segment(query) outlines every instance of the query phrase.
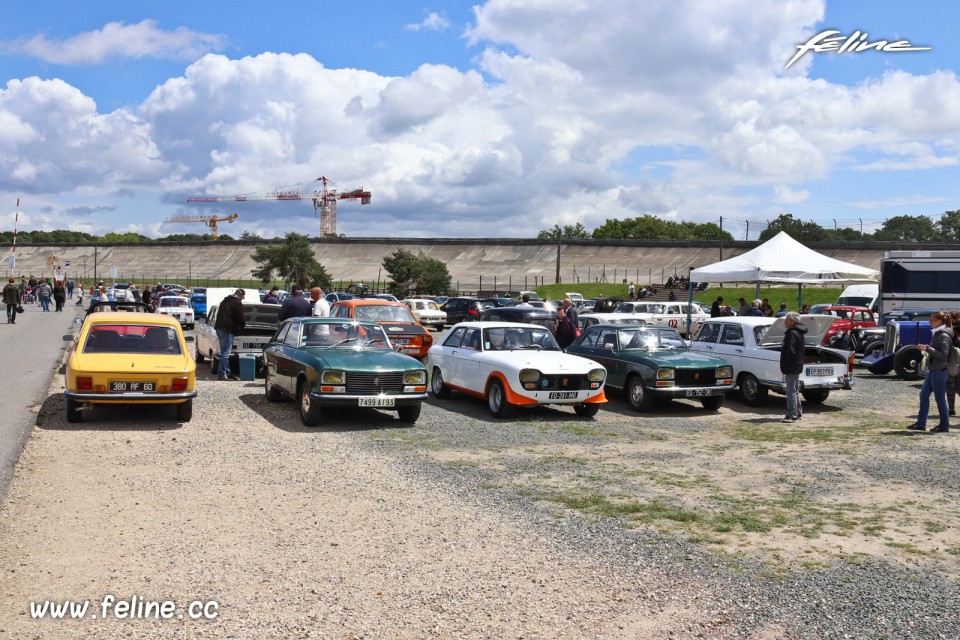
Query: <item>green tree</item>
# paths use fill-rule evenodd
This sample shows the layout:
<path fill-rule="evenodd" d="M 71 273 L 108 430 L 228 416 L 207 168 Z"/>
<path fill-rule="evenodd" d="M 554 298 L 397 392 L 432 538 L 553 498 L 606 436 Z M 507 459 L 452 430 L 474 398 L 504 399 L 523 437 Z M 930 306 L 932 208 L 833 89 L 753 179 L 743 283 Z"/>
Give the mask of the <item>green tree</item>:
<path fill-rule="evenodd" d="M 276 275 L 283 279 L 285 286 L 295 283 L 305 288 L 317 286 L 329 289 L 331 280 L 323 265 L 317 261 L 306 236 L 293 232 L 288 232 L 282 243 L 257 247 L 251 257 L 259 266 L 251 271 L 252 275 L 266 284 L 273 281 Z"/>
<path fill-rule="evenodd" d="M 451 292 L 451 277 L 445 263 L 440 260 L 426 256 L 422 251 L 417 254 L 403 248 L 398 248 L 394 253 L 384 257 L 382 264 L 384 269 L 390 274 L 391 280 L 387 283 L 387 287 L 390 292 L 399 298 L 405 297 L 409 293 L 420 293 L 447 294 Z"/>
<path fill-rule="evenodd" d="M 782 214 L 759 234 L 759 241 L 763 242 L 775 236 L 782 231 L 786 233 L 799 242 L 821 242 L 829 239 L 829 235 L 825 229 L 813 221 L 804 222 L 795 218 L 790 214 Z"/>
<path fill-rule="evenodd" d="M 578 223 L 575 225 L 564 225 L 561 229 L 560 225 L 555 225 L 553 229 L 549 230 L 541 230 L 538 234 L 538 239 L 557 239 L 558 235 L 564 239 L 584 239 L 592 237 L 582 223 Z"/>
<path fill-rule="evenodd" d="M 914 242 L 924 242 L 937 241 L 941 239 L 940 230 L 929 216 L 912 216 L 904 215 L 894 217 L 885 221 L 883 227 L 874 233 L 874 240 Z"/>
<path fill-rule="evenodd" d="M 248 231 L 243 231 L 240 236 L 239 240 L 262 240 L 261 236 L 255 233 Z"/>
<path fill-rule="evenodd" d="M 960 210 L 946 211 L 942 216 L 937 224 L 943 240 L 948 241 L 960 241 Z"/>

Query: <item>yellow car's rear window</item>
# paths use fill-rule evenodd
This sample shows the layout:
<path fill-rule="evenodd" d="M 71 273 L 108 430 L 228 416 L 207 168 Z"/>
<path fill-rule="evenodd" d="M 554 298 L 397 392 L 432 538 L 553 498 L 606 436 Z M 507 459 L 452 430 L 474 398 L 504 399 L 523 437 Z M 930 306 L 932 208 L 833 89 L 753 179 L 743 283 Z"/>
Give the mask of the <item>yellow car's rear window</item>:
<path fill-rule="evenodd" d="M 82 347 L 82 353 L 132 353 L 142 354 L 149 353 L 161 355 L 178 355 L 182 353 L 179 339 L 174 329 L 160 326 L 124 324 L 99 324 L 91 328 Z"/>

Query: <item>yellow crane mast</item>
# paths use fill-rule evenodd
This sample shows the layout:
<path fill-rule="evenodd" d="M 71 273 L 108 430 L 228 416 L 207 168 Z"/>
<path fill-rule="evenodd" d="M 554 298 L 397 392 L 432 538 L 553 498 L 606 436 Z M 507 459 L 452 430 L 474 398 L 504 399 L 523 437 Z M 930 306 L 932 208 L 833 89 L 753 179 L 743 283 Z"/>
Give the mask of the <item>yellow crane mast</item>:
<path fill-rule="evenodd" d="M 238 217 L 238 214 L 234 213 L 229 215 L 221 217 L 215 215 L 199 216 L 178 216 L 167 218 L 163 223 L 190 222 L 201 222 L 210 228 L 211 232 L 212 240 L 216 241 L 218 237 L 217 224 L 224 221 L 231 223 Z"/>

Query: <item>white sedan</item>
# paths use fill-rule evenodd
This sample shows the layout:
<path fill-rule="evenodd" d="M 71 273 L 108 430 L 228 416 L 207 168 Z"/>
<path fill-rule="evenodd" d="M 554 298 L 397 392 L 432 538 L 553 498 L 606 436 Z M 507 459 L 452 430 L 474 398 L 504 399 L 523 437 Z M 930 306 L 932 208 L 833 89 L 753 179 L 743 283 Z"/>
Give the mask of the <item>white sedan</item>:
<path fill-rule="evenodd" d="M 626 301 L 616 306 L 615 313 L 632 314 L 650 324 L 665 326 L 677 329 L 682 335 L 687 336 L 686 328 L 688 308 L 691 316 L 691 326 L 689 335 L 695 335 L 703 321 L 710 319 L 710 313 L 704 313 L 702 309 L 695 304 L 691 307 L 688 302 L 671 301 L 663 302 L 642 302 Z"/>
<path fill-rule="evenodd" d="M 720 357 L 733 366 L 734 377 L 746 403 L 755 406 L 764 403 L 770 389 L 783 394 L 786 380 L 780 370 L 779 360 L 786 326 L 783 318 L 742 316 L 713 318 L 704 322 L 690 344 L 691 350 Z M 806 326 L 804 368 L 800 378 L 801 392 L 805 400 L 813 404 L 820 404 L 826 400 L 832 389 L 852 389 L 854 360 L 852 352 L 820 346 L 820 341 L 836 317 L 821 315 L 801 315 L 801 322 Z"/>
<path fill-rule="evenodd" d="M 156 309 L 156 313 L 169 316 L 179 321 L 182 326 L 192 330 L 195 324 L 194 310 L 188 299 L 180 296 L 162 296 L 159 300 Z"/>
<path fill-rule="evenodd" d="M 414 298 L 401 300 L 402 303 L 409 307 L 421 325 L 433 325 L 439 332 L 444 329 L 447 318 L 446 312 L 441 310 L 435 301 L 427 299 Z"/>
<path fill-rule="evenodd" d="M 431 377 L 431 391 L 438 398 L 447 398 L 453 390 L 487 400 L 490 411 L 496 417 L 509 417 L 517 407 L 533 407 L 545 404 L 571 405 L 579 416 L 593 416 L 598 412 L 600 403 L 606 402 L 603 388 L 607 370 L 589 359 L 563 353 L 550 331 L 539 325 L 502 322 L 468 322 L 454 325 L 440 343 L 434 345 L 428 352 L 428 367 Z"/>

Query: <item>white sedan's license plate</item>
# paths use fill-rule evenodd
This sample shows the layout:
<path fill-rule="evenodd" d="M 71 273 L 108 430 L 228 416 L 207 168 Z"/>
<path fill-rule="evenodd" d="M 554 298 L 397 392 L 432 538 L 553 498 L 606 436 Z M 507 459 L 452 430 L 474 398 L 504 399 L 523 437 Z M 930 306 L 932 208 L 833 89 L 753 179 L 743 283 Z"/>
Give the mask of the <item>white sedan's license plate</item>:
<path fill-rule="evenodd" d="M 264 345 L 264 343 L 254 342 L 243 342 L 241 348 L 246 349 L 261 349 Z"/>
<path fill-rule="evenodd" d="M 832 367 L 806 367 L 806 375 L 811 376 L 828 376 L 833 375 L 834 371 Z"/>
<path fill-rule="evenodd" d="M 549 400 L 558 400 L 575 399 L 577 396 L 577 392 L 549 392 Z"/>
<path fill-rule="evenodd" d="M 710 391 L 706 389 L 691 389 L 686 391 L 686 397 L 694 397 L 711 396 Z"/>
<path fill-rule="evenodd" d="M 110 382 L 110 392 L 153 392 L 156 390 L 154 382 Z"/>
<path fill-rule="evenodd" d="M 359 398 L 359 407 L 391 407 L 395 406 L 395 399 L 392 397 L 372 397 L 368 398 Z"/>

